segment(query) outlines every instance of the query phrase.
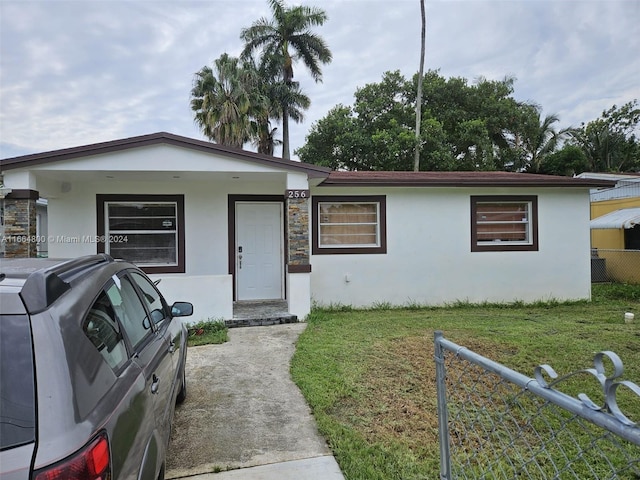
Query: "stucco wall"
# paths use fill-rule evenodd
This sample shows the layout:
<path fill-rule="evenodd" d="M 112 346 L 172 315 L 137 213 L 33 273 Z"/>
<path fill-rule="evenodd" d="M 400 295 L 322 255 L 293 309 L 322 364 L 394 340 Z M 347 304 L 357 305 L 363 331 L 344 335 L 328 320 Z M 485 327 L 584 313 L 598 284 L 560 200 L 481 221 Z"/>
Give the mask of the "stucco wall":
<path fill-rule="evenodd" d="M 399 305 L 410 303 L 439 304 L 457 301 L 492 302 L 590 298 L 589 194 L 587 189 L 517 188 L 342 188 L 312 187 L 312 195 L 387 195 L 387 253 L 378 255 L 311 255 L 312 272 L 286 275 L 291 311 L 302 317 L 308 313 L 309 297 L 321 304 L 344 304 L 366 306 L 384 302 Z M 214 155 L 166 146 L 144 148 L 38 166 L 27 173 L 15 170 L 8 172 L 5 181 L 11 187 L 37 189 L 49 202 L 49 257 L 69 257 L 97 253 L 96 244 L 78 239 L 97 235 L 96 194 L 183 194 L 185 202 L 186 274 L 163 275 L 162 290 L 170 300 L 192 300 L 196 309 L 195 321 L 208 317 L 229 318 L 232 307 L 232 280 L 228 273 L 228 195 L 283 195 L 286 188 L 305 188 L 308 180 L 303 172 L 286 172 L 247 162 L 218 158 Z M 538 195 L 539 225 L 539 252 L 470 252 L 470 195 Z M 184 293 L 192 294 L 194 298 L 185 298 Z"/>
<path fill-rule="evenodd" d="M 458 301 L 483 302 L 535 301 L 540 300 L 590 298 L 589 202 L 587 190 L 533 189 L 467 189 L 459 188 L 424 189 L 374 189 L 316 188 L 312 193 L 318 195 L 346 195 L 387 194 L 387 254 L 373 255 L 312 255 L 311 291 L 315 302 L 326 305 L 339 303 L 356 306 L 368 306 L 384 302 L 399 305 L 411 303 L 440 304 Z M 539 252 L 470 252 L 470 195 L 497 194 L 538 195 L 539 223 Z"/>
<path fill-rule="evenodd" d="M 95 236 L 97 231 L 96 208 L 96 193 L 121 194 L 183 194 L 185 203 L 185 274 L 166 274 L 154 276 L 164 278 L 160 288 L 167 297 L 176 300 L 193 301 L 195 310 L 193 319 L 197 321 L 208 318 L 232 318 L 232 280 L 228 272 L 228 194 L 240 191 L 255 194 L 273 193 L 274 189 L 284 192 L 284 185 L 270 185 L 265 183 L 204 181 L 200 182 L 186 182 L 178 180 L 174 182 L 86 182 L 72 183 L 71 188 L 67 193 L 49 200 L 49 256 L 63 258 L 97 253 L 96 243 L 78 241 L 78 237 Z"/>
<path fill-rule="evenodd" d="M 48 246 L 50 258 L 69 258 L 98 252 L 96 242 L 86 240 L 97 235 L 96 194 L 184 194 L 185 210 L 185 274 L 154 274 L 153 278 L 162 278 L 160 288 L 168 299 L 194 302 L 194 316 L 188 320 L 193 321 L 209 318 L 231 318 L 233 309 L 233 281 L 228 272 L 228 195 L 284 195 L 285 188 L 306 188 L 306 174 L 299 172 L 286 172 L 255 163 L 229 159 L 193 150 L 164 145 L 148 147 L 40 165 L 28 171 L 14 170 L 7 172 L 5 179 L 13 188 L 26 188 L 39 191 L 42 197 L 48 199 Z M 300 308 L 302 316 L 308 312 L 307 308 Z M 307 290 L 307 306 L 310 298 Z"/>

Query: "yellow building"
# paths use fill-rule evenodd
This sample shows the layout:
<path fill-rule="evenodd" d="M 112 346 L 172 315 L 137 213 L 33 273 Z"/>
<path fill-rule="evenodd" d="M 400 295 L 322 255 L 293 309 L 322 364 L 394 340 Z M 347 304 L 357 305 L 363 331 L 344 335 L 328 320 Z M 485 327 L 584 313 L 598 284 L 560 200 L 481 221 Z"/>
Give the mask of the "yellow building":
<path fill-rule="evenodd" d="M 625 249 L 640 250 L 640 197 L 629 198 L 591 202 L 591 234 L 592 248 L 605 249 Z"/>
<path fill-rule="evenodd" d="M 591 193 L 591 234 L 592 256 L 592 281 L 617 281 L 631 283 L 640 283 L 640 174 L 596 174 L 584 173 L 579 176 L 585 178 L 605 179 L 616 180 L 615 187 L 602 190 L 596 190 Z"/>

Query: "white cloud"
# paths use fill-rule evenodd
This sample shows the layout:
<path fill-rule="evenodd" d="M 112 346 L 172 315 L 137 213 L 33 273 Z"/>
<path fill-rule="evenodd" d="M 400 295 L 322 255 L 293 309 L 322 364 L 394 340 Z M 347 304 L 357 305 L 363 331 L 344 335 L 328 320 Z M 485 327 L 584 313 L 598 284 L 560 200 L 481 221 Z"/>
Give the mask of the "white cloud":
<path fill-rule="evenodd" d="M 270 15 L 266 0 L 130 0 L 126 1 L 0 0 L 0 157 L 109 140 L 164 130 L 201 139 L 188 106 L 193 73 L 225 52 L 238 56 L 242 48 L 239 31 L 261 17 Z M 427 69 L 439 69 L 443 76 L 463 76 L 471 81 L 478 76 L 501 80 L 505 75 L 516 75 L 515 97 L 540 103 L 546 113 L 559 113 L 562 126 L 593 120 L 606 108 L 640 97 L 640 2 L 633 0 L 443 0 L 427 2 Z M 304 124 L 292 125 L 292 148 L 301 147 L 310 126 L 338 103 L 352 105 L 355 91 L 366 84 L 381 81 L 383 72 L 399 69 L 407 78 L 417 71 L 419 59 L 420 12 L 418 0 L 399 0 L 391 5 L 385 0 L 304 0 L 325 9 L 330 20 L 318 30 L 333 52 L 333 62 L 323 68 L 324 83 L 315 84 L 301 65 L 296 66 L 296 77 L 313 102 Z"/>

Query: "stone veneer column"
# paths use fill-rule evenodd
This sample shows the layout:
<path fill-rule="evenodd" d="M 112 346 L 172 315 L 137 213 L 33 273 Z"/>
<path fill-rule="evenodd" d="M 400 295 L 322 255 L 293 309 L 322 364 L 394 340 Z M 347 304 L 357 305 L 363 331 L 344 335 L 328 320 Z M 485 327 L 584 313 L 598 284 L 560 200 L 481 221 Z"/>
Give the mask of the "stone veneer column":
<path fill-rule="evenodd" d="M 307 273 L 311 272 L 310 257 L 309 226 L 309 198 L 289 198 L 286 200 L 287 216 L 287 226 L 288 244 L 287 261 L 289 273 Z"/>
<path fill-rule="evenodd" d="M 31 190 L 14 190 L 4 198 L 4 222 L 3 229 L 4 257 L 9 258 L 35 258 L 37 254 L 36 208 L 36 201 L 39 197 L 39 192 Z"/>

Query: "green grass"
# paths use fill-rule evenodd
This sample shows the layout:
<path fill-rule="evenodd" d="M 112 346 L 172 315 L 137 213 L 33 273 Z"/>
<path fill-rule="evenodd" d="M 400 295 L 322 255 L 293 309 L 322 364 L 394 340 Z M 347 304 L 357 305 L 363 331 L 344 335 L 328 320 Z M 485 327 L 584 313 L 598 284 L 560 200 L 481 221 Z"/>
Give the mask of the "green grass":
<path fill-rule="evenodd" d="M 560 376 L 593 366 L 594 353 L 610 349 L 619 355 L 625 366 L 624 378 L 640 385 L 640 286 L 616 285 L 595 285 L 591 302 L 564 303 L 553 301 L 528 305 L 521 302 L 511 305 L 473 305 L 462 302 L 443 308 L 418 308 L 414 304 L 402 309 L 386 309 L 386 305 L 378 304 L 367 310 L 356 310 L 340 304 L 333 309 L 314 309 L 308 318 L 308 327 L 299 339 L 291 367 L 292 375 L 311 407 L 321 432 L 327 440 L 348 480 L 429 479 L 438 478 L 439 470 L 433 338 L 434 330 L 443 330 L 445 338 L 531 377 L 536 365 L 550 364 Z M 572 381 L 557 388 L 573 396 L 585 390 L 596 402 L 600 400 L 595 380 L 586 377 L 587 384 Z M 636 397 L 627 395 L 622 401 L 623 411 L 640 422 L 640 403 Z M 624 312 L 635 312 L 636 322 L 624 324 Z"/>
<path fill-rule="evenodd" d="M 221 344 L 228 341 L 228 327 L 226 327 L 224 321 L 222 320 L 209 319 L 209 320 L 199 322 L 195 324 L 189 325 L 188 330 L 189 335 L 188 340 L 188 346 L 196 346 L 210 344 Z"/>

